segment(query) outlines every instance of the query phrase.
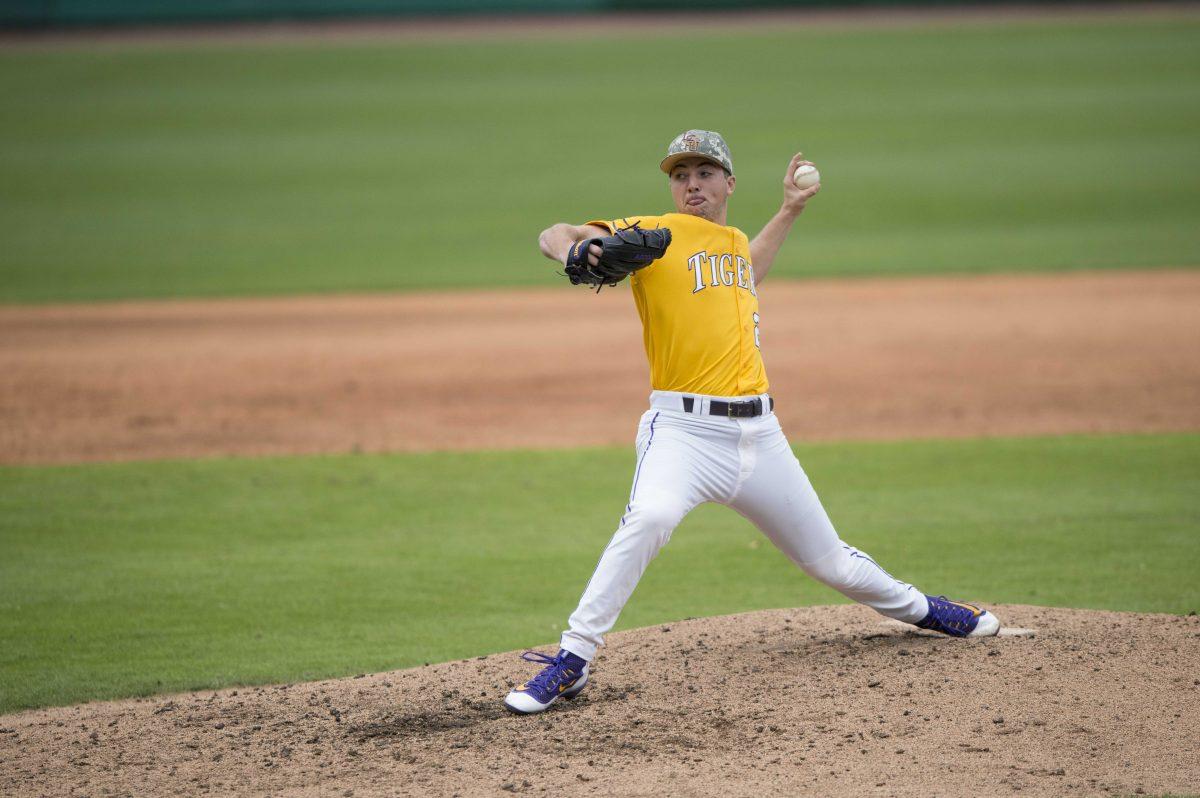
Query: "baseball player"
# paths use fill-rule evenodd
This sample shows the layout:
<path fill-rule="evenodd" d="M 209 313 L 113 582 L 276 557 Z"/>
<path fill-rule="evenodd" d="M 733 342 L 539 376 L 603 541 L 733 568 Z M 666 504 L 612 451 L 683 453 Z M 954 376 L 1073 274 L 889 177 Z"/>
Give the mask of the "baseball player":
<path fill-rule="evenodd" d="M 798 152 L 786 167 L 782 207 L 753 240 L 726 223 L 727 204 L 737 185 L 730 151 L 719 133 L 690 129 L 672 140 L 659 168 L 668 175 L 675 213 L 573 224 L 559 223 L 540 233 L 541 252 L 564 265 L 572 282 L 602 287 L 628 277 L 643 329 L 651 376 L 650 406 L 641 419 L 636 441 L 637 460 L 627 506 L 584 591 L 555 656 L 525 651 L 522 658 L 545 666 L 536 676 L 507 694 L 505 707 L 521 715 L 544 711 L 560 698 L 573 698 L 588 684 L 588 666 L 647 567 L 688 512 L 705 501 L 726 504 L 748 519 L 804 572 L 885 616 L 957 637 L 997 635 L 1001 623 L 993 614 L 973 605 L 930 596 L 890 575 L 867 554 L 841 541 L 776 419 L 761 354 L 762 336 L 757 291 L 796 219 L 821 186 L 799 189 L 791 177 L 806 162 Z"/>

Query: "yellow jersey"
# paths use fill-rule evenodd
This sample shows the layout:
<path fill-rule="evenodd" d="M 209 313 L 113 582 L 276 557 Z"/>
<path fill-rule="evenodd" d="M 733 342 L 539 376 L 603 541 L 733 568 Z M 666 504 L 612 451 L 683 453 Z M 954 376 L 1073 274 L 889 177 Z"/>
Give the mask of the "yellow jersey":
<path fill-rule="evenodd" d="M 650 367 L 652 389 L 728 397 L 766 393 L 768 384 L 760 349 L 758 302 L 748 239 L 741 230 L 691 215 L 672 213 L 659 216 L 636 216 L 615 220 L 594 220 L 586 223 L 614 231 L 637 223 L 646 228 L 670 228 L 673 240 L 663 257 L 630 275 L 632 292 L 643 327 L 644 344 Z"/>

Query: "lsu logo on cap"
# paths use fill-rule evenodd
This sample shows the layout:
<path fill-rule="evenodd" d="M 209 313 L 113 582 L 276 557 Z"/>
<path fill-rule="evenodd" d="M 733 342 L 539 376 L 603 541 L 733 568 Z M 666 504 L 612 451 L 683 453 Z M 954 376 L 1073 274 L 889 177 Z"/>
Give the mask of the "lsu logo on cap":
<path fill-rule="evenodd" d="M 660 170 L 669 174 L 674 165 L 684 158 L 698 156 L 718 165 L 725 169 L 729 174 L 733 174 L 733 166 L 728 146 L 720 134 L 713 131 L 691 129 L 682 133 L 673 140 L 668 147 L 667 157 L 660 163 Z"/>

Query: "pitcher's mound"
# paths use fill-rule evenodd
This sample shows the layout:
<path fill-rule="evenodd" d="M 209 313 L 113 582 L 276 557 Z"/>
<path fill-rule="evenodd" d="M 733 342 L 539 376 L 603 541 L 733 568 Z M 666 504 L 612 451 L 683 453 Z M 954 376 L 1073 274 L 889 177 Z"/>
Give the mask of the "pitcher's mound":
<path fill-rule="evenodd" d="M 0 794 L 98 794 L 447 795 L 861 795 L 920 796 L 1161 794 L 1194 791 L 1200 782 L 1200 618 L 1007 606 L 993 608 L 1008 628 L 1030 632 L 968 641 L 931 636 L 887 623 L 861 606 L 839 606 L 770 611 L 681 622 L 612 635 L 582 695 L 540 716 L 517 717 L 501 709 L 506 689 L 535 672 L 513 653 L 344 680 L 41 710 L 0 717 Z"/>

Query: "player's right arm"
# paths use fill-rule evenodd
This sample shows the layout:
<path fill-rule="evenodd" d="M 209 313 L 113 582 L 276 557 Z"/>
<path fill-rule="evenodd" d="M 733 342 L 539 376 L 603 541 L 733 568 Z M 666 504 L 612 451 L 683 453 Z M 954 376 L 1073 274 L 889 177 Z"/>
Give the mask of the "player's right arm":
<path fill-rule="evenodd" d="M 820 182 L 808 189 L 799 189 L 792 180 L 797 166 L 812 163 L 803 159 L 803 153 L 797 153 L 791 160 L 783 178 L 784 192 L 784 201 L 780 209 L 750 243 L 751 255 L 756 285 L 762 282 L 774 262 L 778 252 L 789 233 L 795 220 L 803 211 L 808 200 L 820 190 Z"/>
<path fill-rule="evenodd" d="M 602 227 L 591 225 L 572 225 L 565 223 L 558 223 L 544 230 L 539 237 L 539 247 L 546 257 L 565 265 L 570 248 L 579 241 L 609 235 L 610 231 Z M 595 266 L 602 251 L 598 245 L 593 244 L 589 249 L 589 262 Z"/>

